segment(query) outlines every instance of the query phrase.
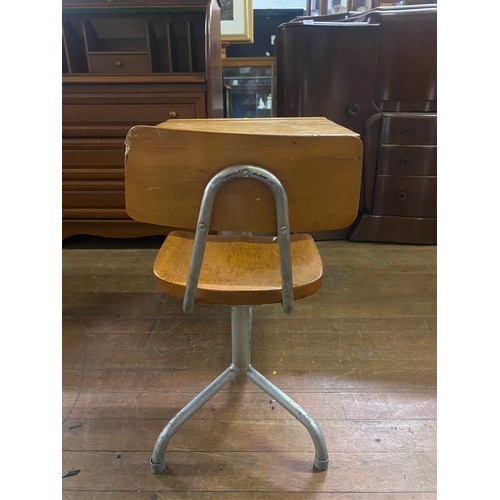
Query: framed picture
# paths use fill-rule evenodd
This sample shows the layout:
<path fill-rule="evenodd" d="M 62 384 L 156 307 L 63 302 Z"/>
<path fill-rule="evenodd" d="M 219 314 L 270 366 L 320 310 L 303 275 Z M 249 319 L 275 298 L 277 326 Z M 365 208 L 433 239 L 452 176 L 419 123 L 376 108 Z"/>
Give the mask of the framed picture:
<path fill-rule="evenodd" d="M 253 43 L 253 0 L 221 0 L 221 38 L 223 42 L 230 42 Z"/>

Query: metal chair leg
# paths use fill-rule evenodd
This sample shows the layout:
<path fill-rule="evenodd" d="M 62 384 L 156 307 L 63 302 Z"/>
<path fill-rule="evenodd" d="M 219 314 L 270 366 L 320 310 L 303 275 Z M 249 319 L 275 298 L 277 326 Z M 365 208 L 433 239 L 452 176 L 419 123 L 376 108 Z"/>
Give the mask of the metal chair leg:
<path fill-rule="evenodd" d="M 150 463 L 152 472 L 156 474 L 162 473 L 166 469 L 165 453 L 168 443 L 178 429 L 198 410 L 206 403 L 230 381 L 239 373 L 231 366 L 223 372 L 182 409 L 177 413 L 163 429 L 157 438 Z"/>
<path fill-rule="evenodd" d="M 251 366 L 249 366 L 246 372 L 247 377 L 263 390 L 282 406 L 306 427 L 313 441 L 315 448 L 315 452 L 314 467 L 320 471 L 328 469 L 329 460 L 326 443 L 323 435 L 319 427 L 313 418 L 299 405 L 260 373 Z"/>
<path fill-rule="evenodd" d="M 232 342 L 232 362 L 230 366 L 181 410 L 175 416 L 164 428 L 157 439 L 151 460 L 151 472 L 158 474 L 166 469 L 165 454 L 168 443 L 176 431 L 199 409 L 215 395 L 224 385 L 237 376 L 241 378 L 244 374 L 281 405 L 306 427 L 313 441 L 315 448 L 314 467 L 320 471 L 328 469 L 329 458 L 325 440 L 319 427 L 312 417 L 294 401 L 255 369 L 251 365 L 252 308 L 248 306 L 232 307 L 231 318 Z"/>

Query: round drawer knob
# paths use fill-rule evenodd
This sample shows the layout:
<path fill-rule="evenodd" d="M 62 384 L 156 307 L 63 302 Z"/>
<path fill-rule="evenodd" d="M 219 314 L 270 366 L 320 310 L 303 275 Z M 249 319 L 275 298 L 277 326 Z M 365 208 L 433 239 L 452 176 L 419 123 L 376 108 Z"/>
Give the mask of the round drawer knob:
<path fill-rule="evenodd" d="M 400 159 L 400 161 L 401 165 L 405 167 L 409 167 L 411 164 L 411 157 L 407 156 L 405 156 Z"/>
<path fill-rule="evenodd" d="M 414 134 L 414 129 L 407 127 L 406 126 L 403 130 L 404 134 L 409 136 Z"/>
<path fill-rule="evenodd" d="M 347 115 L 351 117 L 355 117 L 359 116 L 361 112 L 361 108 L 359 104 L 355 103 L 351 103 L 347 106 L 346 111 Z"/>
<path fill-rule="evenodd" d="M 175 111 L 171 111 L 169 114 L 170 119 L 171 118 L 175 118 L 177 117 L 177 113 Z"/>
<path fill-rule="evenodd" d="M 400 201 L 405 201 L 407 198 L 407 193 L 403 191 L 402 191 L 397 194 L 397 199 Z"/>
<path fill-rule="evenodd" d="M 118 60 L 116 61 L 115 62 L 115 66 L 119 67 L 123 67 L 123 62 L 119 60 Z"/>

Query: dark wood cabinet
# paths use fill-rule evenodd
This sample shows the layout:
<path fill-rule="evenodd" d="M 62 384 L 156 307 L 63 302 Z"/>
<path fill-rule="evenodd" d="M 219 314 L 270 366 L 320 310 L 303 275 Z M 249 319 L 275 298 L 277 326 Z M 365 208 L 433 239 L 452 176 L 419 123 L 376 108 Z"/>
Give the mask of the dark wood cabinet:
<path fill-rule="evenodd" d="M 132 0 L 63 0 L 62 59 L 63 84 L 62 95 L 63 238 L 77 233 L 111 237 L 130 237 L 168 233 L 169 228 L 137 223 L 129 218 L 125 209 L 124 174 L 125 134 L 134 125 L 155 125 L 168 119 L 214 117 L 223 117 L 222 74 L 220 33 L 220 3 L 215 0 L 147 0 L 140 2 Z"/>
<path fill-rule="evenodd" d="M 437 113 L 411 112 L 387 112 L 373 115 L 367 122 L 364 131 L 365 152 L 364 163 L 364 205 L 349 237 L 356 241 L 385 241 L 428 244 L 436 243 L 437 193 Z"/>
<path fill-rule="evenodd" d="M 300 18 L 280 26 L 277 35 L 277 116 L 324 116 L 359 133 L 364 144 L 362 196 L 357 220 L 343 235 L 354 241 L 377 241 L 436 244 L 436 151 L 437 147 L 436 40 L 437 7 L 433 5 L 402 7 L 381 7 L 358 14 L 354 13 Z"/>

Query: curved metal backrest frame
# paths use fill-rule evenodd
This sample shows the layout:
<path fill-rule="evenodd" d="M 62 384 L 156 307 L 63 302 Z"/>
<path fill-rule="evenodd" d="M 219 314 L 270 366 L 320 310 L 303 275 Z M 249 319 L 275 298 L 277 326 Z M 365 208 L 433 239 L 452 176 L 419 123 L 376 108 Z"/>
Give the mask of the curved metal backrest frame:
<path fill-rule="evenodd" d="M 286 192 L 279 179 L 266 169 L 253 165 L 234 165 L 223 169 L 213 176 L 205 188 L 200 208 L 197 224 L 183 304 L 183 310 L 187 313 L 191 312 L 194 307 L 196 291 L 201 270 L 215 198 L 220 188 L 228 181 L 239 178 L 247 178 L 259 180 L 268 186 L 274 196 L 276 211 L 277 234 L 279 247 L 282 288 L 282 302 L 284 312 L 289 313 L 293 307 L 293 286 L 290 241 L 290 232 L 288 216 L 288 202 Z"/>

